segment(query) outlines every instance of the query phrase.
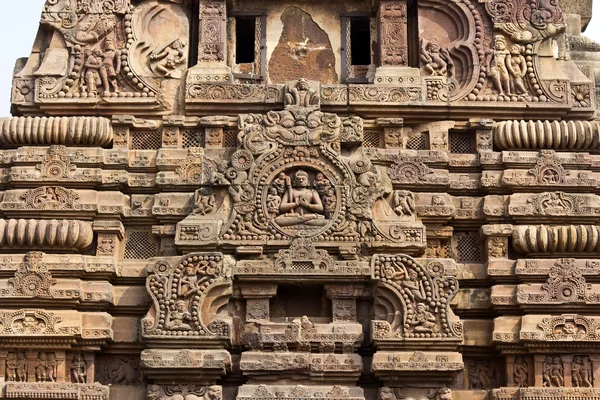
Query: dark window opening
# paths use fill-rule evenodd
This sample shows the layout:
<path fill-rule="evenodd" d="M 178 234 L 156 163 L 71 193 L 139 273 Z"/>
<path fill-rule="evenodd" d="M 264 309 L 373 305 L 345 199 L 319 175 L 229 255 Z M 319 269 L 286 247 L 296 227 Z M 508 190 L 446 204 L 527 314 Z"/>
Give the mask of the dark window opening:
<path fill-rule="evenodd" d="M 255 59 L 255 43 L 256 21 L 256 17 L 246 18 L 237 17 L 236 20 L 236 64 L 249 63 L 254 63 Z"/>
<path fill-rule="evenodd" d="M 351 65 L 367 65 L 371 64 L 371 46 L 370 23 L 370 18 L 352 18 L 350 27 Z"/>
<path fill-rule="evenodd" d="M 408 44 L 409 66 L 415 68 L 419 68 L 420 58 L 420 51 L 418 17 L 418 0 L 413 0 L 408 2 L 408 16 L 407 31 Z"/>

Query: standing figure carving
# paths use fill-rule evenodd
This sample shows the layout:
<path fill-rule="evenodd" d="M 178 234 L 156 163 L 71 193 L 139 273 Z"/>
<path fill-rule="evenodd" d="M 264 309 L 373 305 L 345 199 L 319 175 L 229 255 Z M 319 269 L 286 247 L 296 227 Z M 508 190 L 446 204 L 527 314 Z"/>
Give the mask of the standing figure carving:
<path fill-rule="evenodd" d="M 559 356 L 547 356 L 544 361 L 543 376 L 543 387 L 560 387 L 564 386 L 564 370 L 562 362 Z"/>
<path fill-rule="evenodd" d="M 85 383 L 87 374 L 87 365 L 81 354 L 76 354 L 73 358 L 71 362 L 71 377 L 73 383 Z"/>
<path fill-rule="evenodd" d="M 488 76 L 492 81 L 495 90 L 501 95 L 508 95 L 511 93 L 510 82 L 510 75 L 508 67 L 508 62 L 510 59 L 510 53 L 507 48 L 506 40 L 502 35 L 497 35 L 494 40 L 493 48 L 488 51 L 486 55 L 486 65 Z"/>
<path fill-rule="evenodd" d="M 508 59 L 507 67 L 511 76 L 511 89 L 513 94 L 523 95 L 527 93 L 527 91 L 525 87 L 524 78 L 527 72 L 527 63 L 525 58 L 522 54 L 523 50 L 522 46 L 515 44 L 510 48 L 510 56 Z"/>
<path fill-rule="evenodd" d="M 111 88 L 114 93 L 118 93 L 119 89 L 117 81 L 117 77 L 121 69 L 121 64 L 120 51 L 117 51 L 115 44 L 111 39 L 107 39 L 105 42 L 104 52 L 102 62 L 100 68 L 100 76 L 104 89 L 104 93 L 107 94 L 111 92 Z"/>
<path fill-rule="evenodd" d="M 515 357 L 515 361 L 513 369 L 514 378 L 514 382 L 517 387 L 528 387 L 528 378 L 529 372 L 528 365 L 523 356 Z"/>
<path fill-rule="evenodd" d="M 575 356 L 572 364 L 571 369 L 572 383 L 573 387 L 593 387 L 592 382 L 591 375 L 592 371 L 591 364 L 589 357 L 583 356 Z"/>

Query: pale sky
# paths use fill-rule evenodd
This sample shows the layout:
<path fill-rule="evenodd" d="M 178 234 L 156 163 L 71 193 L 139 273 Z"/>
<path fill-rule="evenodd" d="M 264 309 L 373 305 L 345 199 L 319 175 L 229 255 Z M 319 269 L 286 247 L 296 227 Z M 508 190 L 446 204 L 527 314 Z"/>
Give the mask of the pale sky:
<path fill-rule="evenodd" d="M 40 15 L 45 0 L 3 0 L 3 6 L 0 15 L 0 40 L 3 44 L 1 52 L 3 61 L 0 65 L 0 116 L 8 116 L 10 112 L 10 90 L 12 82 L 12 75 L 15 62 L 17 58 L 29 56 L 38 27 Z M 585 34 L 595 40 L 600 42 L 600 11 L 599 0 L 597 0 L 594 9 L 594 17 Z"/>

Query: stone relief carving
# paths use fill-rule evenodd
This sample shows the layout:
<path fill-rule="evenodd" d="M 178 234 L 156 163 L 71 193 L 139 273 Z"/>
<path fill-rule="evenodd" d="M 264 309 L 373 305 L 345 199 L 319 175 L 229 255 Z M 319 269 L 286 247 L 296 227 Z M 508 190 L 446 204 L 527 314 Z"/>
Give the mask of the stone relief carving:
<path fill-rule="evenodd" d="M 375 277 L 380 280 L 377 290 L 376 299 L 377 306 L 380 310 L 377 315 L 386 315 L 385 319 L 376 318 L 373 322 L 373 338 L 382 340 L 398 338 L 413 339 L 453 338 L 460 341 L 462 337 L 462 323 L 455 319 L 449 307 L 450 302 L 457 292 L 458 284 L 455 278 L 449 276 L 445 276 L 443 267 L 439 265 L 426 270 L 413 259 L 407 256 L 377 255 L 373 259 Z M 388 314 L 386 310 L 386 304 L 393 304 L 400 311 Z"/>
<path fill-rule="evenodd" d="M 544 360 L 543 367 L 543 387 L 560 387 L 564 386 L 564 368 L 562 360 L 559 356 L 546 356 Z"/>
<path fill-rule="evenodd" d="M 35 364 L 35 372 L 36 382 L 43 382 L 47 381 L 51 382 L 55 382 L 57 378 L 57 363 L 55 354 L 53 353 L 39 352 Z"/>
<path fill-rule="evenodd" d="M 576 355 L 573 360 L 571 368 L 571 372 L 572 384 L 575 387 L 593 387 L 592 370 L 592 365 L 589 356 L 582 356 Z"/>
<path fill-rule="evenodd" d="M 334 114 L 320 112 L 317 93 L 305 79 L 289 84 L 286 90 L 286 109 L 282 111 L 271 111 L 264 115 L 247 114 L 239 117 L 238 150 L 232 154 L 229 165 L 211 169 L 218 172 L 211 183 L 227 186 L 230 215 L 222 215 L 223 222 L 189 218 L 178 225 L 178 239 L 183 243 L 196 239 L 202 223 L 204 233 L 202 241 L 220 237 L 225 240 L 288 240 L 298 237 L 309 237 L 319 241 L 338 241 L 353 237 L 365 242 L 378 241 L 393 242 L 407 246 L 423 246 L 420 228 L 409 221 L 403 225 L 398 217 L 415 216 L 410 206 L 412 194 L 400 191 L 394 194 L 382 169 L 372 164 L 359 147 L 347 157 L 342 156 L 340 146 L 345 145 L 355 146 L 361 143 L 363 133 L 360 118 L 343 119 Z M 212 199 L 204 197 L 208 204 Z"/>
<path fill-rule="evenodd" d="M 178 399 L 193 400 L 222 400 L 222 386 L 214 385 L 207 387 L 192 385 L 162 386 L 156 385 L 149 385 L 147 397 L 148 400 L 174 400 Z"/>
<path fill-rule="evenodd" d="M 55 297 L 51 290 L 51 287 L 57 283 L 57 280 L 52 278 L 52 276 L 48 271 L 47 266 L 40 261 L 43 257 L 43 253 L 39 252 L 31 252 L 26 255 L 24 263 L 19 267 L 15 273 L 14 278 L 10 278 L 8 281 L 12 288 L 0 291 L 0 297 L 16 296 L 21 297 L 35 297 L 48 298 Z"/>
<path fill-rule="evenodd" d="M 148 292 L 152 298 L 154 306 L 142 323 L 142 335 L 147 338 L 165 338 L 187 336 L 191 338 L 223 340 L 229 340 L 231 333 L 231 327 L 227 317 L 218 314 L 220 308 L 227 304 L 227 298 L 230 293 L 230 272 L 227 266 L 223 261 L 223 256 L 218 253 L 199 253 L 189 255 L 185 257 L 173 267 L 164 262 L 158 262 L 151 270 L 152 274 L 148 277 L 146 285 Z M 208 308 L 213 310 L 209 313 L 200 313 L 200 309 Z M 162 294 L 168 292 L 168 297 Z"/>
<path fill-rule="evenodd" d="M 519 356 L 515 358 L 515 362 L 513 368 L 513 378 L 514 382 L 517 387 L 529 387 L 529 366 L 527 362 L 524 357 Z"/>

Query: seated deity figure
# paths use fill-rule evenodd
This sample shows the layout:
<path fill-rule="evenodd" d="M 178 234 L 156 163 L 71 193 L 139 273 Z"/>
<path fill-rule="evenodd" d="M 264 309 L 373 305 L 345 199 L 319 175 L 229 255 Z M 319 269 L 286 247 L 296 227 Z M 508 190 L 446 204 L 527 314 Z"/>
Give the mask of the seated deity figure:
<path fill-rule="evenodd" d="M 287 189 L 281 201 L 279 208 L 280 215 L 275 218 L 275 222 L 284 227 L 291 226 L 321 226 L 327 223 L 324 214 L 324 207 L 321 198 L 315 189 L 311 188 L 310 179 L 308 173 L 302 170 L 299 170 L 295 173 L 294 180 L 295 185 L 293 187 L 290 177 L 286 177 L 286 183 Z"/>

